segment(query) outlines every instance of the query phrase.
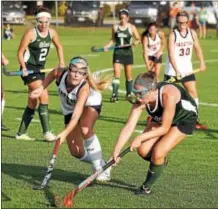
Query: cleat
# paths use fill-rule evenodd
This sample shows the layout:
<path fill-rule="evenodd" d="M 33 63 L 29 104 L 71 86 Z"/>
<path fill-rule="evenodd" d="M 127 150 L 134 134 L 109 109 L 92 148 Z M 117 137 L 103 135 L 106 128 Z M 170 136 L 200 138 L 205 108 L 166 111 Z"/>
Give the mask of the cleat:
<path fill-rule="evenodd" d="M 18 134 L 14 137 L 18 140 L 23 140 L 30 141 L 34 141 L 35 139 L 36 138 L 32 138 L 27 135 L 28 134 L 24 134 L 18 135 Z"/>
<path fill-rule="evenodd" d="M 117 103 L 118 101 L 118 97 L 114 96 L 113 95 L 110 99 L 110 102 L 113 103 Z"/>
<path fill-rule="evenodd" d="M 48 142 L 56 141 L 57 138 L 56 135 L 55 135 L 51 132 L 46 132 L 44 135 L 44 140 Z"/>
<path fill-rule="evenodd" d="M 1 131 L 6 131 L 11 130 L 9 128 L 2 124 L 1 127 Z"/>
<path fill-rule="evenodd" d="M 149 195 L 151 192 L 151 190 L 147 187 L 144 185 L 143 185 L 133 193 L 136 195 Z"/>
<path fill-rule="evenodd" d="M 197 120 L 195 127 L 196 129 L 201 130 L 207 130 L 209 128 L 207 126 L 200 124 Z"/>
<path fill-rule="evenodd" d="M 98 178 L 97 176 L 96 181 L 101 182 L 106 182 L 111 180 L 111 173 L 110 175 L 112 167 L 109 167 L 109 168 L 105 170 L 105 171 L 98 175 Z"/>
<path fill-rule="evenodd" d="M 137 101 L 131 94 L 127 94 L 129 95 L 126 95 L 126 100 L 130 102 L 132 104 L 136 104 L 137 102 Z"/>

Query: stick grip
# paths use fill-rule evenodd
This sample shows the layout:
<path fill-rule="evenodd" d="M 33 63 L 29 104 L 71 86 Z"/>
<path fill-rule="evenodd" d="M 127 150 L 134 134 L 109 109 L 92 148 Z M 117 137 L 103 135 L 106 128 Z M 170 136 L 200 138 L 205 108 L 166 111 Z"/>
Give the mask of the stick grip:
<path fill-rule="evenodd" d="M 108 162 L 108 163 L 103 166 L 103 172 L 105 170 L 115 163 L 114 159 Z M 118 157 L 122 158 L 124 156 L 129 152 L 130 152 L 130 147 L 127 148 L 123 151 L 120 153 Z"/>

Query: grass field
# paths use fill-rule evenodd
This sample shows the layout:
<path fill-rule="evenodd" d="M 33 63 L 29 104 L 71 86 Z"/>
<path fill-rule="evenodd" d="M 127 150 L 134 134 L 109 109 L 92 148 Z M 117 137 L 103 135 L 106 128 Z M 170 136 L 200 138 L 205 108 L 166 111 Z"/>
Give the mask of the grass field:
<path fill-rule="evenodd" d="M 152 195 L 148 197 L 144 196 L 134 196 L 132 191 L 144 181 L 149 164 L 139 158 L 136 153 L 131 153 L 126 156 L 119 165 L 112 170 L 112 179 L 110 183 L 104 184 L 93 184 L 77 195 L 74 207 L 83 208 L 214 208 L 218 207 L 218 98 L 218 72 L 217 68 L 218 62 L 218 41 L 215 37 L 215 31 L 210 31 L 212 38 L 200 41 L 203 49 L 207 67 L 207 72 L 198 74 L 197 76 L 200 102 L 205 104 L 200 106 L 200 116 L 201 122 L 209 127 L 208 131 L 196 131 L 192 137 L 188 137 L 185 141 L 170 153 L 168 166 L 162 176 L 154 186 Z M 28 130 L 29 135 L 38 139 L 37 141 L 18 141 L 14 139 L 26 104 L 27 90 L 19 77 L 7 77 L 3 75 L 2 80 L 6 93 L 6 107 L 4 112 L 3 121 L 6 126 L 10 127 L 10 131 L 2 133 L 2 208 L 51 208 L 54 194 L 64 194 L 78 184 L 92 173 L 91 166 L 80 161 L 70 156 L 66 144 L 62 146 L 56 162 L 55 169 L 48 189 L 44 191 L 32 191 L 32 186 L 40 182 L 44 175 L 54 144 L 42 141 L 42 133 L 37 112 Z M 65 28 L 59 27 L 58 32 L 64 48 L 66 65 L 71 57 L 78 55 L 86 55 L 93 71 L 112 67 L 112 52 L 94 54 L 90 54 L 90 47 L 94 45 L 101 46 L 107 42 L 110 37 L 110 28 L 101 29 L 87 28 Z M 96 125 L 96 131 L 102 146 L 104 158 L 109 158 L 117 137 L 127 118 L 131 105 L 124 100 L 124 95 L 120 93 L 120 101 L 116 104 L 108 103 L 112 92 L 108 90 L 103 93 L 103 106 L 102 113 Z M 15 27 L 16 39 L 9 41 L 2 40 L 2 49 L 9 61 L 8 70 L 14 71 L 20 69 L 16 56 L 19 43 L 25 27 Z M 54 83 L 50 88 L 50 115 L 52 130 L 57 134 L 63 127 L 63 118 L 60 108 L 60 103 Z M 144 71 L 141 47 L 136 47 L 135 52 L 135 65 L 142 65 L 134 68 L 134 77 L 140 72 Z M 58 65 L 55 49 L 51 49 L 47 62 L 46 68 L 54 67 Z M 138 123 L 137 130 L 144 129 L 145 112 Z M 125 90 L 124 77 L 122 74 L 121 89 Z M 199 67 L 195 56 L 193 56 L 194 68 Z"/>

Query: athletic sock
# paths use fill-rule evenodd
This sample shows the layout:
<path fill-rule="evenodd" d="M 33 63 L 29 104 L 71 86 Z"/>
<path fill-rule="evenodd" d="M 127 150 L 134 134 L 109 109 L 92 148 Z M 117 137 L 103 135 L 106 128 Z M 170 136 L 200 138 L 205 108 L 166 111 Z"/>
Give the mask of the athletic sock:
<path fill-rule="evenodd" d="M 150 189 L 151 189 L 151 188 L 156 181 L 161 175 L 163 171 L 166 166 L 166 162 L 164 162 L 164 163 L 160 165 L 156 165 L 151 162 L 149 168 L 145 182 L 143 183 L 145 186 L 146 187 Z"/>
<path fill-rule="evenodd" d="M 49 131 L 50 131 L 49 116 L 48 108 L 48 104 L 40 104 L 38 108 L 38 112 L 41 124 L 43 130 L 43 134 L 44 134 Z"/>
<path fill-rule="evenodd" d="M 5 104 L 5 100 L 3 99 L 1 103 L 2 107 L 2 115 L 3 115 Z"/>
<path fill-rule="evenodd" d="M 84 145 L 86 152 L 87 150 L 87 155 L 85 152 L 85 155 L 81 158 L 79 159 L 90 163 L 92 164 L 92 166 L 93 170 L 95 171 L 100 169 L 104 166 L 105 162 L 102 158 L 102 153 L 101 146 L 98 139 L 97 135 L 94 135 L 85 140 Z M 88 156 L 85 156 L 86 155 Z"/>
<path fill-rule="evenodd" d="M 126 80 L 126 95 L 130 95 L 131 94 L 133 81 L 131 80 L 127 81 L 129 80 Z"/>
<path fill-rule="evenodd" d="M 114 97 L 118 97 L 118 91 L 120 83 L 120 82 L 119 78 L 114 78 L 112 82 L 113 93 L 112 93 Z"/>
<path fill-rule="evenodd" d="M 32 109 L 27 106 L 23 114 L 22 120 L 17 134 L 20 135 L 24 134 L 25 133 L 26 133 L 28 127 L 33 117 L 34 117 L 35 109 Z"/>

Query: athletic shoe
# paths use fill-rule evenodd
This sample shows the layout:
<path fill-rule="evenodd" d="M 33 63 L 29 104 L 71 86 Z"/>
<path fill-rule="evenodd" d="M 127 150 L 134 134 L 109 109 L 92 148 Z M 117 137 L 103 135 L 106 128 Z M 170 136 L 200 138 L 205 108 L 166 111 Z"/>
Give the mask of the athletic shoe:
<path fill-rule="evenodd" d="M 131 104 L 135 104 L 137 102 L 135 98 L 130 94 L 129 94 L 127 95 L 126 96 L 126 100 L 130 102 Z"/>
<path fill-rule="evenodd" d="M 207 126 L 200 124 L 197 120 L 195 127 L 196 129 L 203 130 L 207 130 L 209 128 Z"/>
<path fill-rule="evenodd" d="M 2 124 L 1 125 L 1 131 L 6 131 L 11 130 L 9 128 Z"/>
<path fill-rule="evenodd" d="M 151 190 L 147 187 L 144 185 L 141 186 L 141 187 L 137 189 L 134 193 L 136 195 L 143 195 L 141 194 L 145 195 L 149 195 L 151 192 Z"/>
<path fill-rule="evenodd" d="M 110 99 L 111 104 L 112 103 L 114 103 L 118 102 L 118 97 L 114 96 L 113 95 Z"/>
<path fill-rule="evenodd" d="M 24 134 L 18 135 L 18 133 L 15 137 L 17 140 L 21 140 L 32 141 L 36 139 L 34 138 L 29 137 L 26 133 Z"/>
<path fill-rule="evenodd" d="M 56 139 L 56 135 L 55 135 L 51 132 L 46 132 L 44 135 L 44 137 L 45 141 L 50 142 L 57 140 Z"/>
<path fill-rule="evenodd" d="M 110 175 L 112 167 L 113 166 L 110 167 L 106 170 L 100 174 L 98 176 L 96 179 L 97 181 L 104 182 L 112 180 L 111 179 L 111 175 Z"/>

